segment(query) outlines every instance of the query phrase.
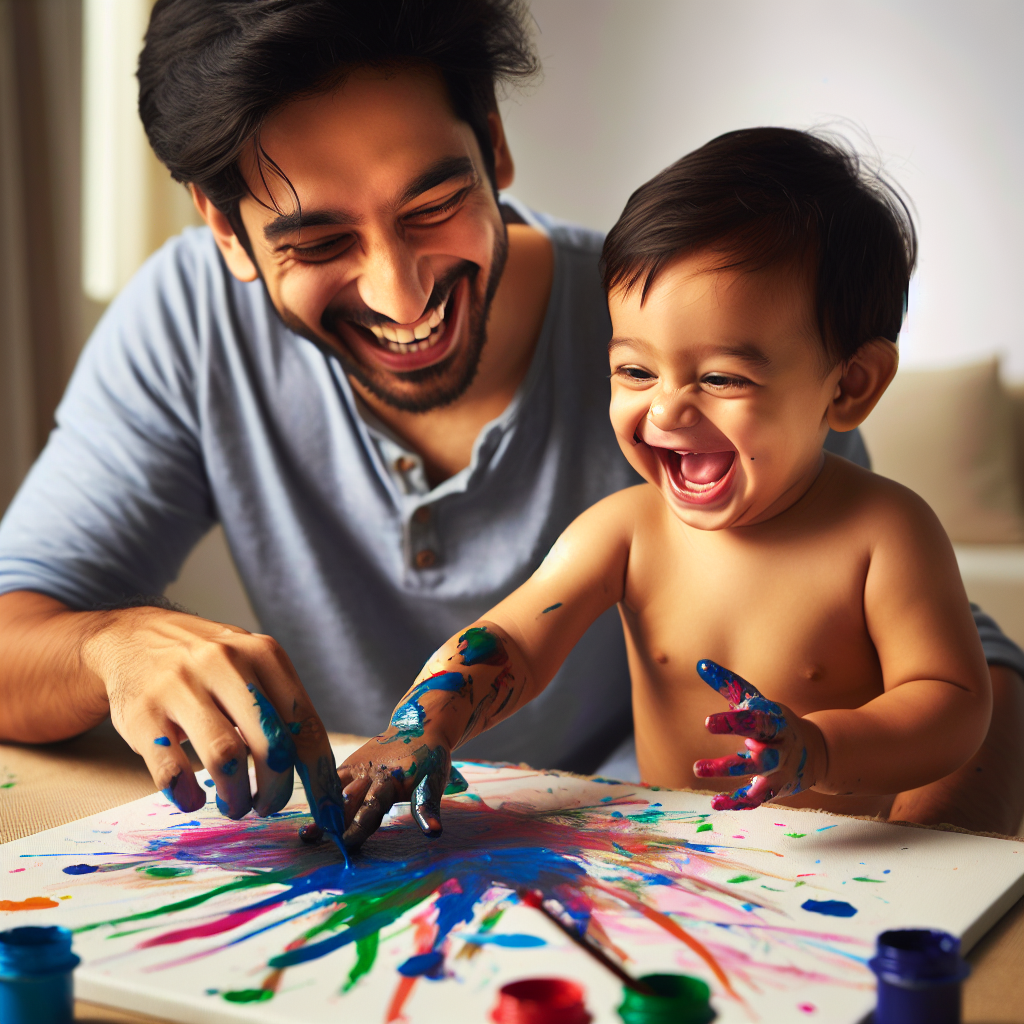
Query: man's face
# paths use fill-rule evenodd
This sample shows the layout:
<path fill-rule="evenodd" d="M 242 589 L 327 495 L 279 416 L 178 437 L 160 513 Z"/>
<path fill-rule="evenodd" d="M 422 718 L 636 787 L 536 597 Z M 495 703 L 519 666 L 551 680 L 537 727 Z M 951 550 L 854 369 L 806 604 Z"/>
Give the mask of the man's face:
<path fill-rule="evenodd" d="M 836 393 L 842 365 L 826 371 L 806 276 L 796 270 L 773 269 L 754 273 L 706 270 L 707 258 L 701 254 L 677 260 L 658 277 L 642 306 L 638 288 L 626 296 L 617 290 L 608 298 L 614 332 L 609 347 L 612 376 L 611 420 L 622 450 L 634 468 L 659 489 L 672 511 L 684 522 L 699 529 L 719 529 L 762 522 L 784 510 L 802 495 L 820 470 L 829 404 Z"/>
<path fill-rule="evenodd" d="M 336 353 L 348 374 L 372 394 L 396 408 L 417 412 L 450 403 L 466 389 L 473 378 L 485 339 L 487 311 L 505 262 L 506 234 L 477 141 L 469 125 L 455 118 L 442 80 L 432 73 L 405 70 L 390 75 L 359 69 L 332 92 L 291 102 L 271 115 L 259 137 L 265 157 L 261 170 L 252 153 L 241 165 L 255 196 L 242 199 L 240 210 L 258 268 L 276 308 L 290 328 Z M 273 168 L 274 163 L 291 184 L 300 204 Z"/>

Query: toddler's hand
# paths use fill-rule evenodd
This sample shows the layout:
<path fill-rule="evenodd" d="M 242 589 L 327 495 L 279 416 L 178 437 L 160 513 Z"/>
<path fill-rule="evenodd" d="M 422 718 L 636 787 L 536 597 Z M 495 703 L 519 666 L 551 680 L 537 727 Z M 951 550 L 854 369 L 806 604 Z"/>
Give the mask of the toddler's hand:
<path fill-rule="evenodd" d="M 714 810 L 750 809 L 776 797 L 792 795 L 812 786 L 815 780 L 808 777 L 808 757 L 807 730 L 815 728 L 786 707 L 765 698 L 752 684 L 712 661 L 703 660 L 697 663 L 697 672 L 705 682 L 728 700 L 731 711 L 709 715 L 704 724 L 712 734 L 733 734 L 745 737 L 746 750 L 729 757 L 696 761 L 693 770 L 696 777 L 755 776 L 750 782 L 730 795 L 718 794 L 711 800 Z"/>
<path fill-rule="evenodd" d="M 458 771 L 451 766 L 450 751 L 445 743 L 411 745 L 400 741 L 398 737 L 377 736 L 373 738 L 352 754 L 338 769 L 345 805 L 346 820 L 350 822 L 343 836 L 346 849 L 357 849 L 378 827 L 395 802 L 410 801 L 412 814 L 423 833 L 432 838 L 441 835 L 440 802 L 443 794 L 463 791 L 469 787 Z"/>

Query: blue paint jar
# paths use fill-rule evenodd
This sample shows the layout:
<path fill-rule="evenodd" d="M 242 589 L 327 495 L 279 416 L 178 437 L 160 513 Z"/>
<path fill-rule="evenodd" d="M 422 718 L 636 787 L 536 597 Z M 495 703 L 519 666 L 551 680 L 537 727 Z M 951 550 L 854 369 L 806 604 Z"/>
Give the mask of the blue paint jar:
<path fill-rule="evenodd" d="M 961 1024 L 961 984 L 970 972 L 969 965 L 960 957 L 960 941 L 946 932 L 914 929 L 887 931 L 878 936 L 876 956 L 868 963 L 877 977 L 877 1002 L 873 1024 Z"/>
<path fill-rule="evenodd" d="M 73 1017 L 73 971 L 81 959 L 71 951 L 72 935 L 67 928 L 56 926 L 24 926 L 0 932 L 0 1020 L 5 1024 L 71 1024 Z"/>

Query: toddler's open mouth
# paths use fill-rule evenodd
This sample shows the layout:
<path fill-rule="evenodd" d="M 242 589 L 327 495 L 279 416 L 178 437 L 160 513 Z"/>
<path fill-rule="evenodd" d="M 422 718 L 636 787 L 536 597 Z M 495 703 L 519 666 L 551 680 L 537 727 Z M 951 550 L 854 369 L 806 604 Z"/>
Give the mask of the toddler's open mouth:
<path fill-rule="evenodd" d="M 720 498 L 732 481 L 736 455 L 734 450 L 711 452 L 676 451 L 662 448 L 656 448 L 674 492 L 680 499 L 690 504 L 708 504 Z"/>

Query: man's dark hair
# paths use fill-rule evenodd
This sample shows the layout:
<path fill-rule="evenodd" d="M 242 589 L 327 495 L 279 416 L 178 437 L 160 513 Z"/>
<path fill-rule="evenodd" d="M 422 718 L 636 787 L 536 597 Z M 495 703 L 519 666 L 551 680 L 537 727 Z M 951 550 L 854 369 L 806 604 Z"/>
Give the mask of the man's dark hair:
<path fill-rule="evenodd" d="M 372 66 L 386 71 L 418 66 L 435 69 L 444 79 L 455 115 L 472 127 L 493 184 L 494 158 L 486 115 L 496 109 L 495 83 L 527 78 L 539 68 L 526 29 L 526 9 L 523 0 L 156 0 L 138 68 L 140 115 L 152 148 L 177 181 L 196 184 L 239 230 L 238 203 L 249 191 L 237 162 L 246 146 L 254 143 L 260 173 L 284 177 L 259 146 L 259 130 L 271 112 L 293 97 L 325 91 L 340 83 L 351 69 Z"/>
<path fill-rule="evenodd" d="M 605 242 L 601 263 L 605 290 L 622 289 L 627 293 L 640 286 L 642 303 L 660 272 L 678 258 L 705 251 L 713 258 L 708 268 L 756 270 L 786 264 L 806 266 L 812 276 L 818 329 L 831 364 L 849 359 L 866 342 L 879 336 L 896 342 L 905 313 L 909 281 L 916 262 L 917 239 L 912 219 L 904 200 L 879 174 L 868 170 L 853 149 L 843 142 L 800 131 L 768 127 L 735 131 L 722 135 L 674 163 L 634 192 Z"/>

